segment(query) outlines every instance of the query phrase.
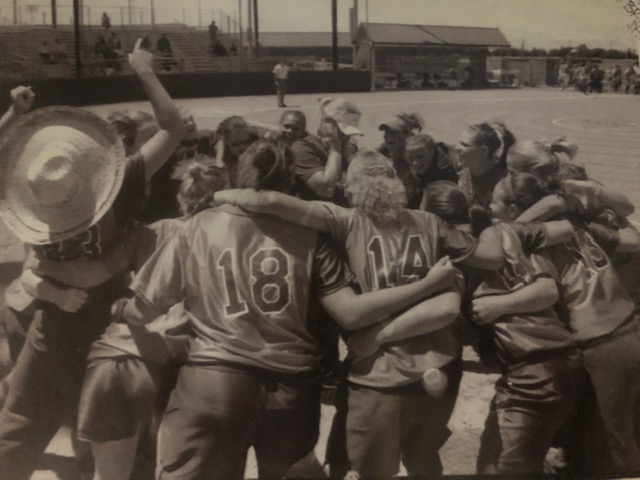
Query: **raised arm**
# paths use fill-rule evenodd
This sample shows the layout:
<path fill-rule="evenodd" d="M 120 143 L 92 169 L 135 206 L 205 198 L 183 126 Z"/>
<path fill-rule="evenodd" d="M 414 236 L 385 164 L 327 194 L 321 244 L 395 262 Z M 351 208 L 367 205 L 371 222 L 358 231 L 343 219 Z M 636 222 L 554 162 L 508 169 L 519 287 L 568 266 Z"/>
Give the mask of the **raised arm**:
<path fill-rule="evenodd" d="M 524 313 L 537 312 L 553 306 L 557 302 L 559 295 L 556 283 L 552 278 L 541 277 L 531 284 L 509 294 L 485 296 L 473 299 L 472 304 L 472 308 L 473 312 L 472 321 L 477 324 L 482 325 L 491 323 L 503 316 Z"/>
<path fill-rule="evenodd" d="M 214 194 L 214 203 L 228 203 L 250 211 L 270 214 L 291 222 L 300 225 L 324 232 L 328 232 L 327 217 L 327 212 L 320 208 L 315 202 L 305 201 L 289 195 L 273 191 L 256 191 L 252 189 L 233 189 L 219 191 Z"/>
<path fill-rule="evenodd" d="M 141 48 L 142 39 L 138 39 L 133 53 L 129 54 L 129 63 L 140 79 L 144 90 L 152 106 L 159 129 L 140 149 L 146 165 L 145 171 L 147 180 L 166 162 L 182 139 L 185 132 L 183 123 L 179 112 L 173 101 L 154 73 L 152 67 L 153 61 L 151 53 Z"/>
<path fill-rule="evenodd" d="M 360 329 L 387 319 L 403 310 L 409 306 L 440 291 L 450 288 L 461 275 L 446 256 L 435 264 L 424 278 L 416 282 L 396 287 L 383 289 L 358 295 L 350 288 L 344 288 L 325 296 L 321 300 L 322 305 L 337 323 L 346 330 Z"/>

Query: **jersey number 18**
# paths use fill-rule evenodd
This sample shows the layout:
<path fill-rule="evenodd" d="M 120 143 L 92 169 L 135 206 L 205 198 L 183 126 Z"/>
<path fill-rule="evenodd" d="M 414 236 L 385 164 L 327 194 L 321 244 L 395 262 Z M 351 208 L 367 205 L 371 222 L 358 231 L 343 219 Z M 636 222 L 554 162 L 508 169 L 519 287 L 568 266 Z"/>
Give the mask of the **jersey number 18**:
<path fill-rule="evenodd" d="M 278 248 L 260 249 L 252 255 L 249 260 L 251 280 L 251 291 L 254 305 L 263 313 L 279 313 L 290 303 L 290 293 L 291 289 L 288 278 L 289 270 L 289 260 L 286 254 Z M 232 316 L 247 312 L 248 308 L 246 301 L 241 298 L 237 283 L 238 267 L 234 257 L 232 249 L 225 249 L 218 258 L 217 267 L 222 272 L 226 303 L 224 307 L 227 316 Z"/>

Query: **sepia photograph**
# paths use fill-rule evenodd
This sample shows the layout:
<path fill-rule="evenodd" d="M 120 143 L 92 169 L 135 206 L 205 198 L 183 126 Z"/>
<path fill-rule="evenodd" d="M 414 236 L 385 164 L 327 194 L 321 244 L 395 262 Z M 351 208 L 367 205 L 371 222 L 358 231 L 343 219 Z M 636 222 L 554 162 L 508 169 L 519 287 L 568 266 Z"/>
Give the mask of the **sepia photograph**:
<path fill-rule="evenodd" d="M 0 0 L 0 480 L 153 480 L 517 478 L 640 478 L 640 211 L 640 4 L 638 0 L 31 0 Z"/>

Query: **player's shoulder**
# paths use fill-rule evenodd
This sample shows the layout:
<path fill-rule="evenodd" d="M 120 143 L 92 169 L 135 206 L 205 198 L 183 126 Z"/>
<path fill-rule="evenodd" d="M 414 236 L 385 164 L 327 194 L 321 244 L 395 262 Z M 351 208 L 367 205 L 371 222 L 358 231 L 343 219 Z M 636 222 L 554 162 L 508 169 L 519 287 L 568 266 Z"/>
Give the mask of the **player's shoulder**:
<path fill-rule="evenodd" d="M 430 228 L 435 227 L 438 223 L 444 222 L 438 216 L 430 212 L 420 210 L 408 209 L 404 209 L 400 214 L 398 221 L 402 224 L 409 224 L 427 227 Z"/>

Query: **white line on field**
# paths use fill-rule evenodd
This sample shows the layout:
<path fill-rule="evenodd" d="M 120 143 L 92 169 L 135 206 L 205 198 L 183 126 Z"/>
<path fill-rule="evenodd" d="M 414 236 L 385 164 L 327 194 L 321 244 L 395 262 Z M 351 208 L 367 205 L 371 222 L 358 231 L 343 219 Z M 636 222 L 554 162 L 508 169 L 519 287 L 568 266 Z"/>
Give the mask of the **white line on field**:
<path fill-rule="evenodd" d="M 606 118 L 606 116 L 580 115 L 572 116 L 560 117 L 552 120 L 552 124 L 560 127 L 567 128 L 573 130 L 585 132 L 590 133 L 605 134 L 609 134 L 627 136 L 640 136 L 640 133 L 619 132 L 613 131 L 599 131 L 598 129 L 594 129 L 582 128 L 574 126 L 564 124 L 563 121 L 573 119 L 588 118 Z"/>

